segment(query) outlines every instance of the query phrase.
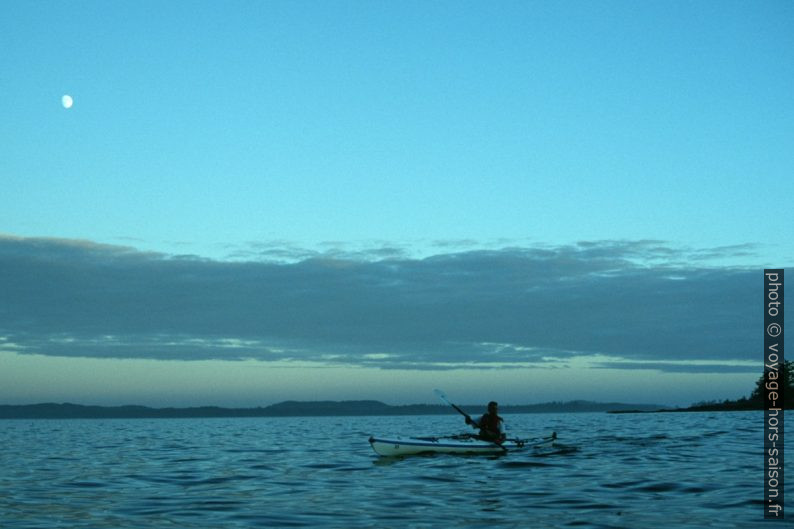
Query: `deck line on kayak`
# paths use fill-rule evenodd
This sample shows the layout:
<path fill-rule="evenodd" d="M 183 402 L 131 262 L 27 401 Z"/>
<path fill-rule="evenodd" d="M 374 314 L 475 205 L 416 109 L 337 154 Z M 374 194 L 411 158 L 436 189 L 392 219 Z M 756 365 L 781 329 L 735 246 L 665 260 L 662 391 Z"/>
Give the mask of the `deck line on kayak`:
<path fill-rule="evenodd" d="M 435 441 L 415 441 L 396 439 L 389 439 L 371 438 L 370 443 L 380 442 L 385 444 L 407 446 L 433 447 L 446 448 L 461 448 L 483 450 L 493 450 L 494 448 L 498 448 L 507 449 L 495 443 L 483 444 L 479 444 L 459 442 L 455 444 L 440 443 Z"/>

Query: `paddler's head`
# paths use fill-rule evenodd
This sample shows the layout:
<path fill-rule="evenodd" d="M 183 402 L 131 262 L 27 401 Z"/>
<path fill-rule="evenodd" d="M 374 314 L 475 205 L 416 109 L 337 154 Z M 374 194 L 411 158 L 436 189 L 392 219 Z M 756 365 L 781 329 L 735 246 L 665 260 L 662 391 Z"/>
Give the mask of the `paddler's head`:
<path fill-rule="evenodd" d="M 490 401 L 488 405 L 488 413 L 495 415 L 497 414 L 498 410 L 498 403 L 494 401 Z"/>

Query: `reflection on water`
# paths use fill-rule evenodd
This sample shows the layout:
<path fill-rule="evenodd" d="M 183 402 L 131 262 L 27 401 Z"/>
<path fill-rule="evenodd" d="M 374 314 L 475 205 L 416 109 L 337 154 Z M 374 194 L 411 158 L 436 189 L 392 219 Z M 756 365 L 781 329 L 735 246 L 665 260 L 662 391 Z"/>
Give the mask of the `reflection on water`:
<path fill-rule="evenodd" d="M 610 415 L 606 414 L 520 415 L 508 417 L 512 435 L 535 436 L 557 431 L 561 445 L 554 453 L 515 452 L 502 456 L 419 456 L 403 458 L 379 458 L 366 442 L 370 435 L 449 434 L 464 430 L 457 416 L 255 419 L 0 421 L 0 519 L 4 528 L 66 527 L 373 527 L 529 527 L 758 527 L 763 515 L 762 414 L 730 413 Z"/>

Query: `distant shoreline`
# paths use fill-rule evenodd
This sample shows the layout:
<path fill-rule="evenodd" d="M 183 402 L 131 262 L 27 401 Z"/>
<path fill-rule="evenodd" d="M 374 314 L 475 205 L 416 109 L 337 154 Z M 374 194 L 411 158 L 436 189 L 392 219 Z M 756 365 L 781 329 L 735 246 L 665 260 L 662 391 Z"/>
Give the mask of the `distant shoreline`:
<path fill-rule="evenodd" d="M 265 407 L 247 408 L 227 408 L 211 406 L 180 408 L 155 408 L 143 406 L 90 406 L 67 403 L 47 403 L 27 405 L 0 405 L 0 419 L 47 419 L 176 418 L 294 417 L 323 416 L 366 416 L 449 415 L 458 413 L 448 406 L 419 404 L 394 406 L 377 401 L 286 401 Z M 524 405 L 503 405 L 499 413 L 506 415 L 521 413 L 563 413 L 604 412 L 623 413 L 660 411 L 667 408 L 661 405 L 645 404 L 604 403 L 585 401 L 571 401 Z M 474 416 L 484 412 L 484 405 L 461 405 Z"/>
<path fill-rule="evenodd" d="M 713 406 L 691 406 L 693 407 L 681 408 L 668 408 L 653 410 L 641 410 L 637 409 L 631 410 L 613 410 L 607 411 L 607 413 L 616 414 L 629 414 L 652 413 L 676 413 L 699 412 L 735 412 L 758 411 L 763 411 L 763 408 L 747 407 Z"/>

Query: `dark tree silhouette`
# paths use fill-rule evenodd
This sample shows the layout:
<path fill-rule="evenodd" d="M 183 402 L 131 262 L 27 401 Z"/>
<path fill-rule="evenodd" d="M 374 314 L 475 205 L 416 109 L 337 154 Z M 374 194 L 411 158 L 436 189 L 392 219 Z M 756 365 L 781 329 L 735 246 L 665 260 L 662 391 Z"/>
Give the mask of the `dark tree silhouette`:
<path fill-rule="evenodd" d="M 767 372 L 759 378 L 753 391 L 748 400 L 759 407 L 763 407 L 763 399 L 765 394 L 767 382 L 771 383 L 776 382 L 778 394 L 782 393 L 783 401 L 783 407 L 787 409 L 786 402 L 792 399 L 792 387 L 794 384 L 794 362 L 787 360 L 781 365 L 777 380 L 771 380 L 767 381 Z"/>
<path fill-rule="evenodd" d="M 770 382 L 770 389 L 777 391 L 779 396 L 775 406 L 784 409 L 788 409 L 787 402 L 794 402 L 794 361 L 785 361 L 779 368 L 777 379 L 768 379 L 768 371 L 760 376 L 752 392 L 749 397 L 743 397 L 737 400 L 714 401 L 697 403 L 682 411 L 729 411 L 752 410 L 763 410 L 765 406 L 766 384 Z"/>

